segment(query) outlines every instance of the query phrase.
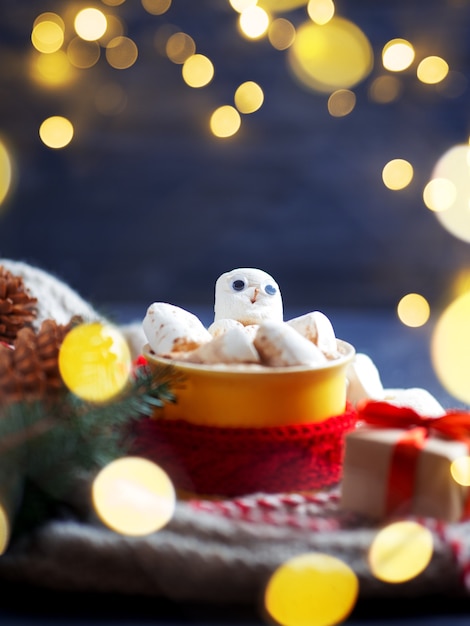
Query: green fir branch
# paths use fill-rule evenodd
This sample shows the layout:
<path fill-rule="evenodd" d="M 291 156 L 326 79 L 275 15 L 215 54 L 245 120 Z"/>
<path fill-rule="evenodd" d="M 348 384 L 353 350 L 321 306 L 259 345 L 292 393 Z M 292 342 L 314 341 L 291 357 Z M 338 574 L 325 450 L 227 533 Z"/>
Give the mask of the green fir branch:
<path fill-rule="evenodd" d="M 106 403 L 94 403 L 85 401 L 66 389 L 53 399 L 43 399 L 11 403 L 0 407 L 0 476 L 21 476 L 25 483 L 36 487 L 25 490 L 26 494 L 34 492 L 37 501 L 38 493 L 43 493 L 46 500 L 65 502 L 73 500 L 74 485 L 79 480 L 129 452 L 132 445 L 132 423 L 139 419 L 151 416 L 157 408 L 175 400 L 174 390 L 182 384 L 183 378 L 170 367 L 155 368 L 144 365 L 136 368 L 126 389 L 116 397 Z M 42 510 L 35 500 L 34 510 Z M 28 506 L 27 497 L 23 505 Z"/>

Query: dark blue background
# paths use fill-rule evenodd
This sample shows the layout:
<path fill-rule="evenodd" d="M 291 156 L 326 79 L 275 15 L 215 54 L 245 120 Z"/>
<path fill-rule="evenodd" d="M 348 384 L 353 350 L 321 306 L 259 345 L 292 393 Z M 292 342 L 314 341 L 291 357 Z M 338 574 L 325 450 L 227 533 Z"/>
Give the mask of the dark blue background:
<path fill-rule="evenodd" d="M 18 175 L 16 188 L 0 217 L 0 255 L 29 261 L 57 274 L 95 304 L 136 303 L 143 306 L 157 299 L 185 306 L 212 306 L 214 281 L 221 272 L 240 266 L 260 267 L 273 274 L 281 285 L 286 306 L 324 309 L 328 307 L 366 307 L 394 309 L 399 298 L 409 291 L 419 291 L 437 308 L 446 303 L 455 274 L 468 267 L 469 246 L 446 232 L 423 203 L 422 191 L 438 158 L 454 144 L 467 142 L 469 131 L 469 87 L 454 99 L 444 96 L 440 87 L 418 83 L 413 70 L 403 74 L 403 95 L 394 104 L 372 104 L 367 93 L 373 79 L 381 73 L 381 49 L 390 38 L 405 37 L 415 44 L 418 59 L 429 54 L 443 55 L 452 69 L 469 79 L 470 5 L 458 0 L 374 2 L 370 0 L 337 1 L 336 13 L 360 25 L 374 47 L 375 65 L 370 76 L 355 88 L 357 105 L 346 118 L 332 118 L 327 111 L 327 98 L 300 87 L 288 72 L 285 53 L 273 49 L 266 40 L 249 42 L 237 35 L 236 15 L 225 0 L 176 0 L 166 15 L 150 16 L 136 0 L 115 8 L 140 50 L 136 65 L 125 71 L 110 69 L 103 57 L 94 69 L 84 70 L 78 84 L 65 89 L 42 89 L 28 78 L 27 65 L 32 21 L 42 10 L 64 11 L 64 2 L 0 0 L 0 132 L 16 156 Z M 204 89 L 192 89 L 182 82 L 181 68 L 159 54 L 153 41 L 158 27 L 173 24 L 194 38 L 198 51 L 209 56 L 217 69 L 213 82 Z M 215 139 L 208 130 L 208 117 L 217 106 L 232 102 L 235 88 L 245 80 L 258 81 L 265 93 L 265 103 L 257 113 L 243 117 L 241 132 L 228 140 Z M 73 142 L 64 150 L 50 150 L 37 137 L 41 121 L 54 113 L 71 118 L 76 130 Z M 393 193 L 380 181 L 383 164 L 394 158 L 405 158 L 413 164 L 416 174 L 409 188 Z M 92 104 L 99 85 L 115 80 L 127 93 L 127 107 L 118 115 L 104 116 Z M 287 16 L 296 23 L 306 18 L 304 8 Z"/>

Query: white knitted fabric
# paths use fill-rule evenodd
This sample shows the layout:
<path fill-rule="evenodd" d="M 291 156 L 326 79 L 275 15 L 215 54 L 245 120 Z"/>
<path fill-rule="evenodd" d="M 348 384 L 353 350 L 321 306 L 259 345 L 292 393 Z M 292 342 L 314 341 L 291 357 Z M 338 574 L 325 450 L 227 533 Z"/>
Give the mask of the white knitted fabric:
<path fill-rule="evenodd" d="M 270 575 L 276 567 L 290 557 L 308 551 L 321 551 L 338 557 L 351 566 L 359 577 L 361 596 L 414 596 L 438 594 L 468 593 L 467 579 L 470 571 L 470 523 L 440 524 L 432 520 L 423 520 L 433 534 L 434 552 L 430 565 L 416 578 L 400 585 L 389 585 L 374 578 L 367 566 L 367 550 L 378 529 L 370 520 L 348 518 L 338 509 L 338 498 L 321 493 L 311 499 L 302 494 L 249 495 L 239 501 L 214 502 L 199 500 L 179 500 L 173 518 L 166 528 L 145 537 L 124 537 L 104 528 L 91 511 L 81 520 L 51 521 L 13 544 L 0 559 L 0 580 L 30 583 L 60 590 L 111 592 L 164 596 L 172 599 L 195 601 L 257 603 Z M 38 324 L 48 317 L 65 324 L 72 315 L 79 314 L 87 320 L 102 319 L 97 311 L 60 280 L 45 272 L 22 262 L 0 259 L 0 263 L 14 274 L 23 276 L 26 285 L 39 302 Z M 132 337 L 135 353 L 143 340 L 138 324 L 131 324 L 125 331 Z"/>
<path fill-rule="evenodd" d="M 67 324 L 74 315 L 80 315 L 85 322 L 100 321 L 106 321 L 105 317 L 68 285 L 52 274 L 22 261 L 0 258 L 0 264 L 16 276 L 21 276 L 28 291 L 38 300 L 37 309 L 37 316 L 32 325 L 37 329 L 45 319 L 53 319 L 60 324 Z M 133 357 L 137 356 L 146 341 L 141 325 L 137 323 L 131 323 L 121 326 L 121 331 L 128 343 Z"/>

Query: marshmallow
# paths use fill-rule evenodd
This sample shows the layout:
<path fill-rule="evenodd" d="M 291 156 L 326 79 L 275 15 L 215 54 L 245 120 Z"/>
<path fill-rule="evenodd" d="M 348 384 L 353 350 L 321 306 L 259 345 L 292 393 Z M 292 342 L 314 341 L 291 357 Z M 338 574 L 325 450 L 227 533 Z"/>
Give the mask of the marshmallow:
<path fill-rule="evenodd" d="M 215 289 L 214 320 L 229 319 L 237 320 L 244 325 L 259 324 L 267 320 L 272 320 L 280 322 L 283 320 L 283 307 L 281 293 L 275 280 L 268 274 L 262 270 L 251 268 L 239 268 L 222 274 L 216 281 Z"/>
<path fill-rule="evenodd" d="M 215 338 L 219 337 L 230 329 L 238 327 L 239 328 L 244 328 L 244 326 L 239 322 L 233 319 L 228 319 L 224 318 L 213 322 L 208 328 L 209 333 Z"/>
<path fill-rule="evenodd" d="M 353 361 L 348 364 L 346 375 L 348 383 L 347 388 L 347 400 L 354 405 L 361 400 L 367 399 L 380 400 L 384 400 L 384 391 L 378 370 L 372 360 L 368 355 L 361 353 L 357 353 Z"/>
<path fill-rule="evenodd" d="M 143 330 L 151 349 L 158 355 L 167 355 L 173 352 L 180 352 L 193 350 L 202 344 L 211 340 L 212 336 L 197 317 L 193 314 L 177 306 L 161 302 L 155 302 L 148 307 L 143 323 Z"/>
<path fill-rule="evenodd" d="M 260 325 L 254 340 L 254 344 L 260 355 L 263 363 L 267 365 L 280 367 L 298 365 L 316 365 L 326 362 L 326 358 L 319 348 L 313 343 L 298 333 L 296 330 L 286 323 L 270 321 Z"/>
<path fill-rule="evenodd" d="M 323 353 L 329 357 L 334 358 L 338 356 L 337 341 L 333 327 L 328 317 L 320 311 L 314 311 L 298 317 L 290 319 L 287 323 L 300 333 L 303 336 L 318 346 Z"/>
<path fill-rule="evenodd" d="M 213 339 L 209 342 L 203 344 L 188 355 L 186 360 L 190 362 L 211 364 L 222 363 L 260 363 L 260 357 L 254 346 L 249 334 L 245 332 L 243 326 L 238 327 L 232 327 L 222 334 Z"/>

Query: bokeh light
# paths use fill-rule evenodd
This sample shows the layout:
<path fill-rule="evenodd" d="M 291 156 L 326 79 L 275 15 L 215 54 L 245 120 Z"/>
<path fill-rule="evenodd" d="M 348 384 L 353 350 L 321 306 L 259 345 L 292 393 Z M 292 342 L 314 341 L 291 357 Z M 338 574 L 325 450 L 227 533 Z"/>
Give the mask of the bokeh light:
<path fill-rule="evenodd" d="M 449 71 L 449 66 L 445 60 L 436 56 L 430 56 L 422 59 L 417 68 L 417 76 L 420 81 L 427 84 L 436 84 L 442 81 L 447 75 Z"/>
<path fill-rule="evenodd" d="M 98 40 L 105 32 L 107 27 L 107 20 L 103 12 L 98 9 L 89 7 L 90 8 L 85 8 L 78 12 L 74 21 L 74 27 L 78 36 L 85 40 L 90 41 Z"/>
<path fill-rule="evenodd" d="M 421 327 L 428 322 L 430 315 L 430 306 L 427 300 L 421 294 L 415 293 L 409 293 L 401 298 L 397 306 L 397 313 L 401 322 L 407 326 L 412 327 Z"/>
<path fill-rule="evenodd" d="M 240 115 L 236 109 L 229 105 L 223 105 L 214 111 L 210 119 L 210 129 L 215 136 L 221 138 L 226 138 L 232 136 L 237 133 L 241 125 L 241 120 Z"/>
<path fill-rule="evenodd" d="M 257 4 L 263 8 L 267 11 L 274 13 L 283 13 L 291 11 L 299 8 L 307 4 L 308 0 L 258 0 Z"/>
<path fill-rule="evenodd" d="M 309 20 L 299 27 L 294 41 L 288 52 L 288 59 L 290 68 L 300 83 L 310 89 L 321 92 L 330 93 L 338 89 L 352 87 L 364 79 L 370 73 L 373 63 L 373 54 L 371 46 L 366 36 L 360 28 L 346 19 L 334 17 L 326 24 L 321 26 L 314 23 Z"/>
<path fill-rule="evenodd" d="M 59 352 L 59 369 L 65 385 L 76 395 L 85 400 L 99 403 L 107 401 L 119 394 L 127 384 L 131 370 L 131 357 L 129 348 L 125 339 L 118 329 L 109 325 L 96 322 L 85 324 L 80 324 L 67 333 Z"/>
<path fill-rule="evenodd" d="M 55 52 L 60 49 L 64 41 L 64 31 L 63 22 L 62 24 L 55 19 L 43 19 L 38 21 L 34 24 L 31 36 L 32 45 L 40 52 L 45 53 L 50 53 Z"/>
<path fill-rule="evenodd" d="M 347 564 L 331 555 L 311 552 L 295 556 L 278 567 L 271 577 L 266 587 L 264 597 L 264 606 L 269 616 L 282 626 L 329 626 L 342 622 L 350 613 L 356 604 L 359 587 L 357 576 Z"/>
<path fill-rule="evenodd" d="M 370 570 L 375 577 L 385 582 L 392 583 L 401 583 L 412 579 L 419 575 L 428 565 L 432 557 L 433 551 L 433 537 L 429 530 L 417 522 L 405 520 L 392 523 L 379 531 L 373 540 L 369 549 L 368 556 Z"/>
<path fill-rule="evenodd" d="M 470 291 L 455 299 L 441 314 L 434 328 L 431 340 L 431 359 L 436 374 L 445 389 L 456 398 L 470 405 Z"/>
<path fill-rule="evenodd" d="M 62 50 L 58 50 L 57 52 L 45 54 L 43 53 L 38 53 L 32 57 L 31 64 L 31 78 L 43 87 L 54 88 L 63 87 L 71 84 L 76 79 L 76 70 L 70 62 L 66 53 Z"/>
<path fill-rule="evenodd" d="M 91 68 L 93 66 L 98 62 L 101 54 L 101 50 L 99 44 L 95 41 L 86 41 L 77 36 L 70 41 L 67 47 L 67 55 L 71 64 L 78 68 L 83 69 Z"/>
<path fill-rule="evenodd" d="M 149 13 L 155 15 L 161 15 L 167 12 L 171 5 L 172 0 L 141 0 L 142 5 L 145 10 Z"/>
<path fill-rule="evenodd" d="M 0 555 L 2 555 L 8 547 L 10 538 L 11 530 L 11 526 L 7 510 L 0 504 Z"/>
<path fill-rule="evenodd" d="M 264 94 L 262 88 L 256 83 L 252 81 L 248 81 L 241 84 L 237 89 L 234 96 L 234 101 L 239 113 L 248 114 L 255 112 L 262 106 L 264 99 Z"/>
<path fill-rule="evenodd" d="M 63 33 L 65 30 L 65 25 L 64 21 L 60 15 L 54 12 L 43 12 L 36 17 L 33 23 L 33 31 L 36 26 L 42 22 L 52 22 L 58 25 Z"/>
<path fill-rule="evenodd" d="M 102 0 L 102 1 L 105 5 L 112 6 L 119 6 L 125 2 L 127 0 Z"/>
<path fill-rule="evenodd" d="M 249 39 L 257 39 L 265 35 L 269 27 L 270 21 L 269 14 L 261 7 L 257 5 L 251 6 L 242 11 L 239 17 L 239 27 L 242 34 Z"/>
<path fill-rule="evenodd" d="M 470 193 L 470 145 L 462 144 L 451 148 L 440 158 L 433 169 L 431 179 L 426 186 L 423 196 L 426 206 L 432 209 L 436 217 L 443 227 L 456 237 L 470 243 L 470 222 L 469 215 Z"/>
<path fill-rule="evenodd" d="M 251 6 L 255 6 L 257 4 L 257 0 L 229 0 L 229 2 L 232 8 L 239 13 L 240 13 L 246 9 Z"/>
<path fill-rule="evenodd" d="M 185 33 L 182 32 L 178 32 L 171 35 L 166 42 L 166 54 L 171 61 L 176 64 L 183 64 L 187 59 L 195 54 L 196 50 L 196 46 L 192 37 Z"/>
<path fill-rule="evenodd" d="M 53 116 L 44 120 L 40 126 L 39 131 L 39 135 L 43 143 L 50 148 L 57 149 L 63 148 L 69 144 L 73 138 L 74 130 L 72 123 L 66 118 L 62 116 Z"/>
<path fill-rule="evenodd" d="M 182 68 L 182 76 L 187 85 L 194 88 L 200 88 L 205 86 L 210 83 L 214 75 L 214 66 L 208 57 L 202 54 L 194 54 L 185 61 Z"/>
<path fill-rule="evenodd" d="M 343 89 L 339 89 L 331 94 L 328 99 L 328 112 L 334 117 L 343 117 L 351 113 L 355 107 L 356 103 L 356 96 L 351 90 Z"/>
<path fill-rule="evenodd" d="M 109 464 L 99 472 L 92 484 L 92 498 L 94 507 L 101 521 L 113 530 L 122 534 L 132 536 L 142 536 L 158 531 L 170 521 L 174 514 L 176 500 L 175 491 L 171 481 L 167 475 L 159 466 L 148 460 L 137 457 L 124 457 Z"/>
<path fill-rule="evenodd" d="M 12 185 L 13 172 L 12 161 L 8 150 L 4 142 L 0 138 L 0 210 L 2 205 L 7 197 Z"/>
<path fill-rule="evenodd" d="M 435 178 L 428 182 L 423 191 L 423 199 L 426 206 L 431 210 L 436 212 L 448 210 L 452 206 L 456 199 L 457 195 L 457 190 L 455 184 L 450 180 L 443 178 Z"/>
<path fill-rule="evenodd" d="M 110 66 L 116 69 L 127 69 L 135 63 L 138 57 L 138 50 L 137 46 L 133 40 L 124 36 L 120 36 L 112 39 L 108 44 L 106 48 L 106 58 Z"/>
<path fill-rule="evenodd" d="M 278 50 L 285 50 L 291 46 L 295 38 L 296 32 L 294 25 L 288 20 L 284 18 L 275 18 L 270 24 L 268 30 L 268 39 L 273 47 Z"/>
<path fill-rule="evenodd" d="M 403 71 L 410 67 L 414 60 L 415 56 L 414 48 L 410 42 L 404 39 L 393 39 L 385 45 L 382 51 L 382 61 L 384 68 L 390 71 L 398 72 Z"/>
<path fill-rule="evenodd" d="M 107 15 L 106 18 L 107 22 L 107 26 L 106 30 L 101 37 L 97 40 L 100 46 L 106 48 L 111 41 L 117 37 L 121 37 L 126 35 L 126 24 L 118 16 L 114 15 Z"/>
<path fill-rule="evenodd" d="M 450 469 L 451 475 L 455 482 L 461 485 L 466 487 L 470 486 L 470 456 L 462 456 L 453 460 L 451 464 Z"/>
<path fill-rule="evenodd" d="M 403 89 L 402 83 L 396 76 L 382 75 L 374 79 L 369 86 L 369 98 L 374 102 L 381 104 L 388 104 L 398 99 L 402 93 Z"/>
<path fill-rule="evenodd" d="M 333 0 L 309 0 L 307 7 L 307 12 L 310 18 L 317 24 L 321 25 L 325 24 L 332 19 L 335 13 L 335 6 Z"/>
<path fill-rule="evenodd" d="M 390 161 L 385 165 L 382 171 L 382 179 L 386 187 L 392 190 L 399 190 L 404 188 L 409 185 L 413 177 L 413 167 L 409 162 L 403 159 L 398 158 Z"/>

